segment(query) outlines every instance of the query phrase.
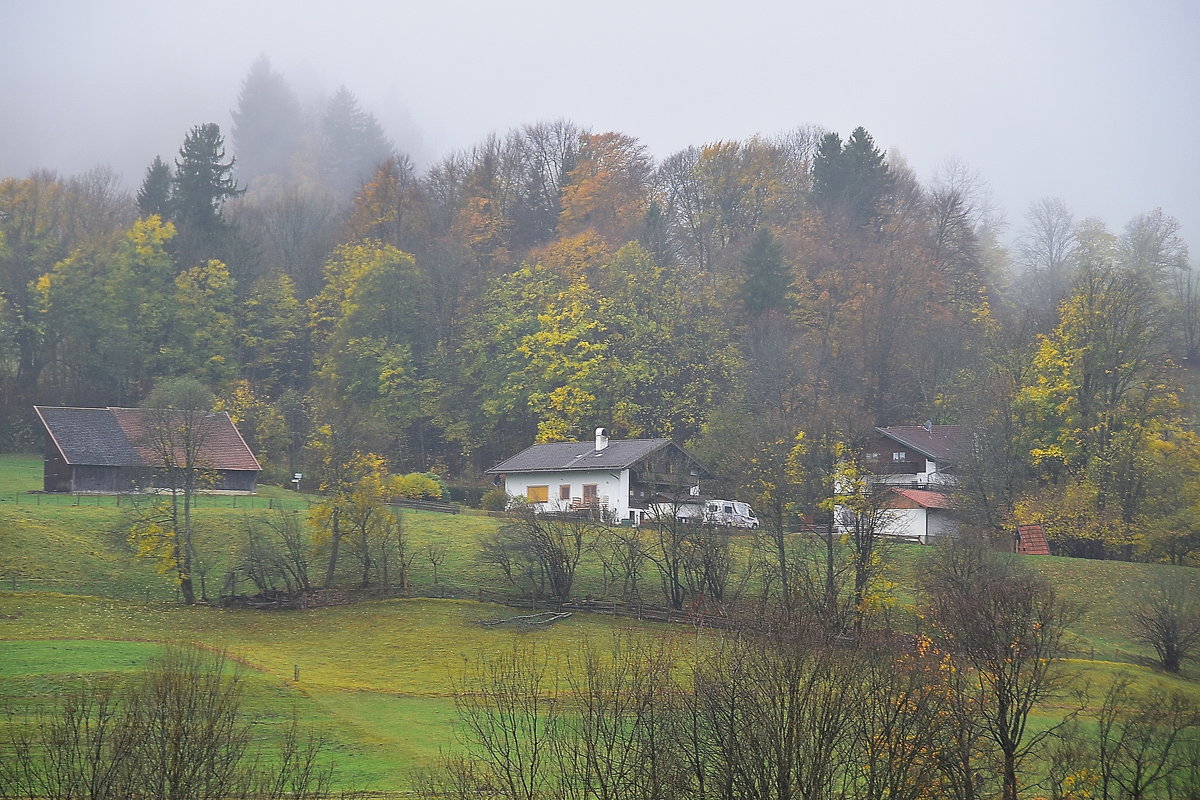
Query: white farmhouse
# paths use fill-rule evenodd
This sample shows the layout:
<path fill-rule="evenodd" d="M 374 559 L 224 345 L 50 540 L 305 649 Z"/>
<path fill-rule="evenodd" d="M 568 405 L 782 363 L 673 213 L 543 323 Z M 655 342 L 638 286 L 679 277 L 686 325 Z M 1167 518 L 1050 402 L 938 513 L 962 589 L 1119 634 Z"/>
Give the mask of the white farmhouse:
<path fill-rule="evenodd" d="M 965 454 L 968 441 L 966 429 L 956 425 L 897 426 L 876 428 L 864 451 L 864 465 L 871 474 L 869 479 L 873 493 L 878 495 L 885 512 L 887 535 L 927 544 L 957 533 L 957 523 L 953 515 L 953 491 L 956 485 L 955 464 Z"/>
<path fill-rule="evenodd" d="M 666 438 L 622 440 L 609 439 L 605 428 L 597 428 L 595 442 L 563 442 L 534 445 L 487 470 L 510 495 L 522 497 L 544 512 L 591 511 L 611 522 L 639 525 L 652 509 L 666 505 L 698 502 L 700 481 L 712 475 L 682 448 Z"/>

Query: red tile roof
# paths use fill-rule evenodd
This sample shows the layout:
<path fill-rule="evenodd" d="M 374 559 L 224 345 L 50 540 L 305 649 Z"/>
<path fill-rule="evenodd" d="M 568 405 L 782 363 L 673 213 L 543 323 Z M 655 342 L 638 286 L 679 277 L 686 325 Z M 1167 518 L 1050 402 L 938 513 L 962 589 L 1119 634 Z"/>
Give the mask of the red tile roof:
<path fill-rule="evenodd" d="M 925 508 L 950 509 L 953 505 L 950 496 L 940 492 L 907 488 L 892 487 L 891 491 Z"/>
<path fill-rule="evenodd" d="M 1040 524 L 1018 525 L 1017 552 L 1028 555 L 1050 555 L 1047 539 L 1043 528 Z"/>

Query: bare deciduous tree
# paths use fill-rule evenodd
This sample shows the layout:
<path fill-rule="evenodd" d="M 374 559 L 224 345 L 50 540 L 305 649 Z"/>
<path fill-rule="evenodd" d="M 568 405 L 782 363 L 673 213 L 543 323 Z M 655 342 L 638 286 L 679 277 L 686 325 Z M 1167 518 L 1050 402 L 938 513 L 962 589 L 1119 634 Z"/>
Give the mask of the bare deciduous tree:
<path fill-rule="evenodd" d="M 284 733 L 268 767 L 265 751 L 252 745 L 253 719 L 244 713 L 242 680 L 238 671 L 229 669 L 226 656 L 172 645 L 148 664 L 144 672 L 128 685 L 87 686 L 65 694 L 48 712 L 15 720 L 9 727 L 9 751 L 0 762 L 0 791 L 5 797 L 158 800 L 199 800 L 206 797 L 253 800 L 306 799 L 327 794 L 333 769 L 322 761 L 323 740 L 302 732 L 294 720 Z"/>
<path fill-rule="evenodd" d="M 1177 692 L 1154 690 L 1148 693 L 1137 692 L 1130 677 L 1123 673 L 1114 680 L 1097 715 L 1097 757 L 1102 795 L 1105 799 L 1114 796 L 1135 800 L 1158 795 L 1157 787 L 1167 787 L 1175 776 L 1187 768 L 1186 736 L 1200 727 L 1200 709 L 1193 700 Z"/>
<path fill-rule="evenodd" d="M 1163 670 L 1179 674 L 1184 660 L 1191 658 L 1195 649 L 1200 643 L 1200 605 L 1190 581 L 1180 577 L 1163 580 L 1153 592 L 1130 611 L 1133 638 L 1155 650 Z"/>
<path fill-rule="evenodd" d="M 553 765 L 554 751 L 562 723 L 563 708 L 559 701 L 558 677 L 546 655 L 515 647 L 510 653 L 479 665 L 473 674 L 465 677 L 456 694 L 456 705 L 461 723 L 461 738 L 469 757 L 486 768 L 485 780 L 507 800 L 539 800 L 553 787 L 555 779 Z"/>
<path fill-rule="evenodd" d="M 1062 653 L 1063 636 L 1078 612 L 1059 597 L 1049 583 L 1015 561 L 990 552 L 983 543 L 965 537 L 943 546 L 928 567 L 922 583 L 928 611 L 936 636 L 962 668 L 969 670 L 974 679 L 968 688 L 976 697 L 975 714 L 1001 754 L 1004 800 L 1017 800 L 1019 768 L 1033 750 L 1055 729 L 1031 730 L 1028 725 L 1033 708 L 1063 693 L 1062 679 L 1053 669 Z"/>
<path fill-rule="evenodd" d="M 500 568 L 512 585 L 537 595 L 546 595 L 559 601 L 570 597 L 578 565 L 585 554 L 595 549 L 604 532 L 604 525 L 581 517 L 538 513 L 530 506 L 519 506 L 510 512 L 509 521 L 490 539 L 483 544 L 482 559 Z"/>

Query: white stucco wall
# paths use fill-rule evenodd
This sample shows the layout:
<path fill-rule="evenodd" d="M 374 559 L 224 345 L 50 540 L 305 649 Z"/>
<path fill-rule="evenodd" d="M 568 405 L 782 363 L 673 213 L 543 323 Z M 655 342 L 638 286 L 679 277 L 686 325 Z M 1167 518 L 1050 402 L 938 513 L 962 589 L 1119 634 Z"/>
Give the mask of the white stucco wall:
<path fill-rule="evenodd" d="M 556 511 L 569 509 L 570 501 L 559 501 L 559 486 L 570 485 L 570 498 L 583 498 L 583 485 L 595 483 L 601 505 L 611 510 L 618 521 L 629 519 L 629 470 L 615 471 L 573 471 L 507 474 L 505 478 L 505 490 L 509 495 L 527 497 L 529 486 L 548 486 L 548 501 L 544 504 L 538 504 L 541 510 Z"/>
<path fill-rule="evenodd" d="M 920 508 L 913 509 L 889 509 L 888 514 L 889 518 L 885 531 L 887 535 L 924 542 L 926 531 L 926 509 Z"/>
<path fill-rule="evenodd" d="M 940 509 L 914 508 L 916 509 L 892 509 L 888 510 L 889 520 L 886 530 L 887 535 L 918 541 L 925 544 L 935 543 L 940 537 L 956 535 L 957 525 L 946 510 Z"/>

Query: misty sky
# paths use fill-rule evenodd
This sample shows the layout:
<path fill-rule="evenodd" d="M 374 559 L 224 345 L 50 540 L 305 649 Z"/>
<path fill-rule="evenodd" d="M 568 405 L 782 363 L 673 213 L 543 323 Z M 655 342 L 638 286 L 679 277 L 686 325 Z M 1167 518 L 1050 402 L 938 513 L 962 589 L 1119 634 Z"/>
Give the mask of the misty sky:
<path fill-rule="evenodd" d="M 638 137 L 658 159 L 687 146 L 816 124 L 847 134 L 856 125 L 866 126 L 881 147 L 904 157 L 923 181 L 951 158 L 979 172 L 1015 234 L 1030 203 L 1045 196 L 1060 196 L 1077 217 L 1099 216 L 1117 233 L 1132 216 L 1159 206 L 1182 222 L 1196 264 L 1200 259 L 1200 3 L 1195 0 L 990 0 L 810 2 L 498 1 L 355 2 L 217 2 L 0 0 L 0 176 L 22 176 L 38 166 L 69 174 L 108 164 L 136 186 L 154 155 L 174 158 L 186 132 L 196 123 L 216 121 L 228 135 L 239 86 L 255 58 L 264 53 L 305 100 L 346 84 L 419 166 L 521 124 L 564 117 L 595 131 L 616 130 Z"/>

